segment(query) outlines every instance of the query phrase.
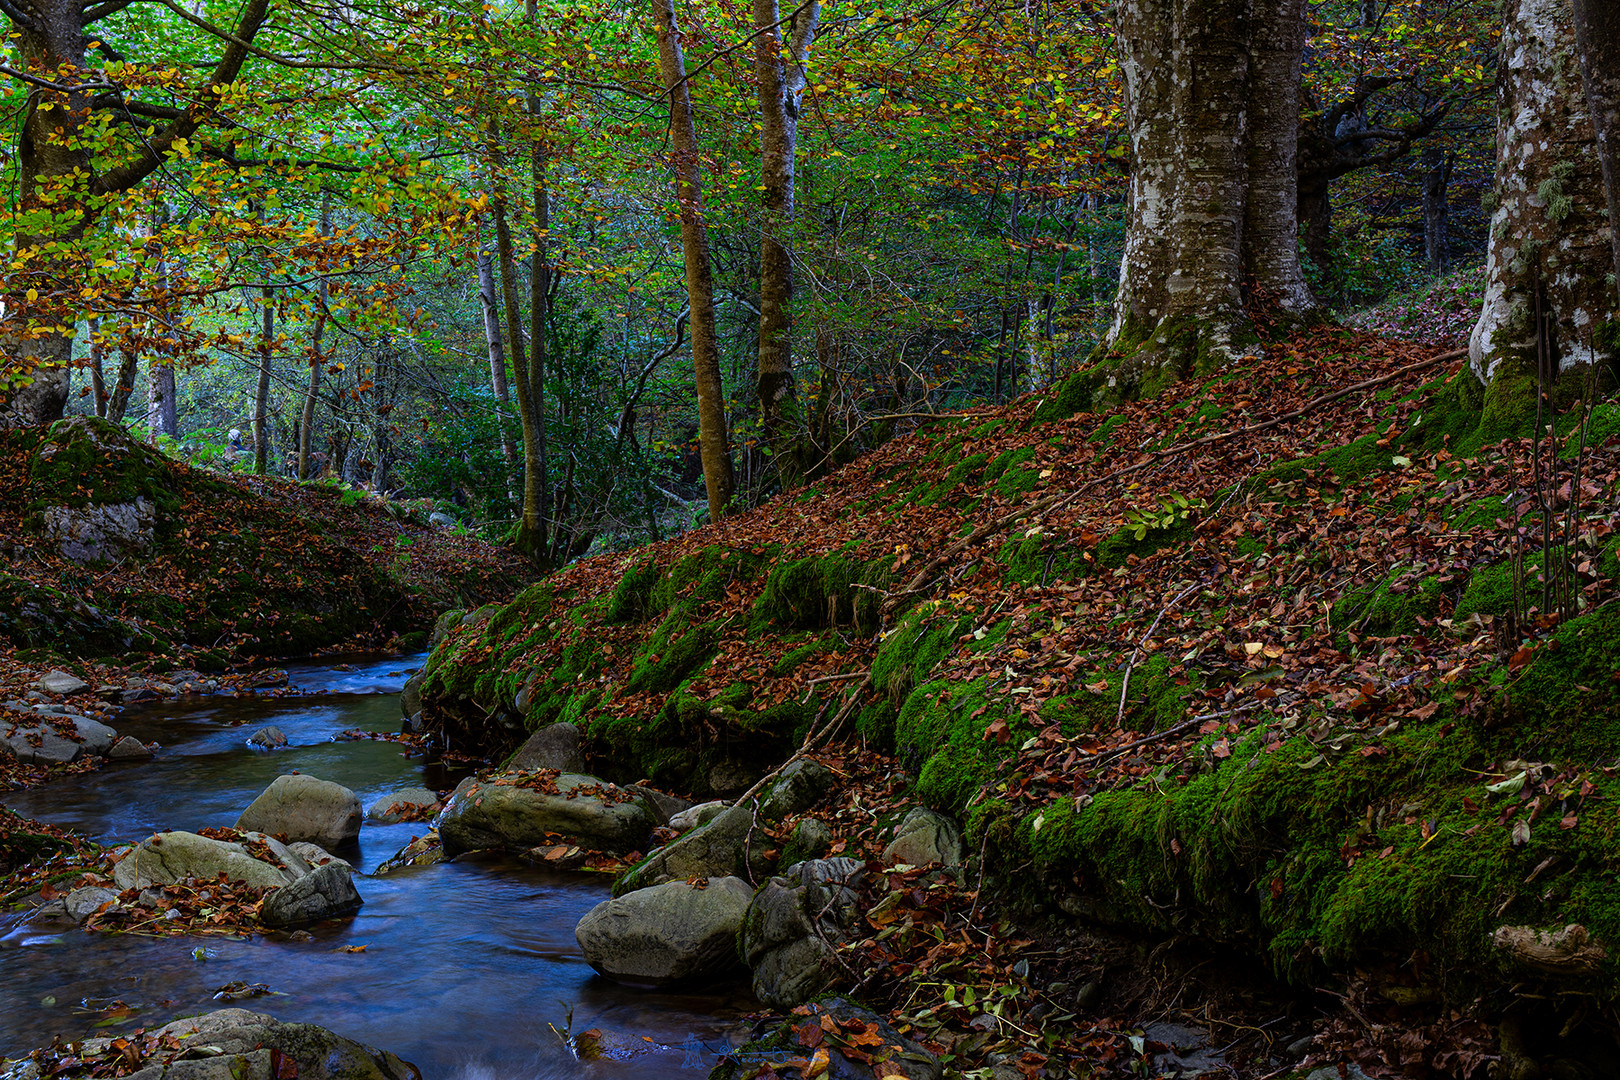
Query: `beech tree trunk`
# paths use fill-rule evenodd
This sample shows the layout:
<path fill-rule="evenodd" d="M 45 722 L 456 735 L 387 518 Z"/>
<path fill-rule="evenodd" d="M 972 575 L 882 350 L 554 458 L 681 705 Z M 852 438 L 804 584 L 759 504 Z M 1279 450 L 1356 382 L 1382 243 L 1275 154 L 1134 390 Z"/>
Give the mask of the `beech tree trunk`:
<path fill-rule="evenodd" d="M 138 376 L 139 355 L 133 350 L 126 347 L 120 351 L 120 366 L 106 405 L 105 418 L 114 423 L 122 423 Z"/>
<path fill-rule="evenodd" d="M 173 439 L 178 438 L 176 379 L 172 359 L 166 362 L 155 356 L 149 363 L 148 382 L 148 438 L 155 445 L 160 434 Z M 166 335 L 170 332 L 167 324 L 172 315 L 166 301 L 169 283 L 166 259 L 160 255 L 154 272 L 159 295 L 155 298 L 155 316 Z M 167 219 L 166 209 L 160 199 L 153 207 L 149 236 L 157 243 Z"/>
<path fill-rule="evenodd" d="M 540 454 L 539 434 L 541 421 L 527 371 L 521 314 L 517 296 L 515 256 L 504 197 L 498 194 L 492 203 L 496 232 L 499 269 L 513 369 L 519 419 L 523 442 L 523 497 L 518 525 L 514 533 L 514 546 L 528 557 L 538 562 L 545 557 L 543 538 L 546 534 L 546 522 L 541 512 L 542 496 L 546 481 Z"/>
<path fill-rule="evenodd" d="M 329 291 L 324 275 L 317 285 L 317 300 L 308 367 L 308 375 L 300 419 L 296 478 L 300 480 L 311 479 L 309 471 L 316 407 L 325 359 L 322 350 L 323 337 L 328 314 L 327 306 Z M 331 227 L 331 201 L 329 192 L 323 192 L 319 227 L 322 237 L 329 236 Z"/>
<path fill-rule="evenodd" d="M 699 444 L 711 522 L 719 522 L 732 498 L 735 484 L 724 410 L 724 394 L 716 341 L 712 278 L 705 227 L 702 217 L 701 165 L 686 78 L 684 55 L 675 25 L 673 0 L 652 0 L 660 51 L 660 69 L 669 99 L 673 170 L 675 174 L 688 297 L 699 420 Z"/>
<path fill-rule="evenodd" d="M 95 411 L 97 417 L 106 419 L 109 399 L 105 378 L 104 347 L 99 337 L 100 319 L 92 318 L 89 322 L 88 360 Z"/>
<path fill-rule="evenodd" d="M 1303 0 L 1120 0 L 1117 13 L 1132 152 L 1131 211 L 1113 325 L 1104 345 L 1118 360 L 1113 383 L 1123 394 L 1151 394 L 1195 367 L 1217 365 L 1256 348 L 1247 304 L 1302 318 L 1315 308 L 1297 258 L 1297 141 L 1299 74 L 1304 37 Z"/>
<path fill-rule="evenodd" d="M 266 475 L 269 465 L 268 407 L 271 360 L 275 342 L 273 290 L 267 286 L 262 289 L 262 321 L 260 335 L 260 355 L 252 421 L 252 431 L 254 443 L 254 474 Z"/>
<path fill-rule="evenodd" d="M 506 411 L 511 399 L 507 377 L 504 343 L 501 330 L 492 260 L 488 251 L 481 248 L 477 258 L 478 285 L 489 363 L 491 387 L 502 450 L 509 474 L 515 475 L 520 467 L 515 443 L 506 423 Z M 518 495 L 508 480 L 508 496 L 515 502 Z"/>
<path fill-rule="evenodd" d="M 761 120 L 761 162 L 763 194 L 760 277 L 760 322 L 757 388 L 764 436 L 772 452 L 777 474 L 784 490 L 796 485 L 802 472 L 798 451 L 801 417 L 793 367 L 789 304 L 792 290 L 791 256 L 787 244 L 794 215 L 796 138 L 807 63 L 819 20 L 819 2 L 811 0 L 790 19 L 787 48 L 783 47 L 778 0 L 755 0 L 756 42 L 756 72 Z"/>
<path fill-rule="evenodd" d="M 1486 431 L 1504 431 L 1535 408 L 1537 377 L 1537 311 L 1542 311 L 1552 349 L 1553 373 L 1613 359 L 1616 346 L 1595 331 L 1616 316 L 1615 292 L 1604 282 L 1612 254 L 1608 215 L 1593 127 L 1581 89 L 1570 0 L 1510 0 L 1505 9 L 1498 88 L 1497 164 L 1483 307 L 1469 342 L 1471 369 L 1487 388 L 1484 405 Z"/>
<path fill-rule="evenodd" d="M 1440 274 L 1445 272 L 1449 263 L 1449 219 L 1448 186 L 1455 160 L 1453 155 L 1436 152 L 1429 155 L 1423 182 L 1423 210 L 1425 253 L 1426 265 L 1431 273 Z"/>
<path fill-rule="evenodd" d="M 1573 0 L 1575 32 L 1589 115 L 1592 119 L 1608 214 L 1617 287 L 1620 287 L 1620 5 L 1613 0 Z"/>

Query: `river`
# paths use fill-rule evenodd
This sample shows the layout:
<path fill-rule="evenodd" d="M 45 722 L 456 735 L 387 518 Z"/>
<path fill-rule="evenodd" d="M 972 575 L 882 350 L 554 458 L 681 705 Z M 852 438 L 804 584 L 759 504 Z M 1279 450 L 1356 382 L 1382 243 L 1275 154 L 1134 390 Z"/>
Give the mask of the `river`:
<path fill-rule="evenodd" d="M 580 953 L 573 934 L 578 918 L 610 893 L 604 876 L 543 870 L 492 856 L 356 879 L 365 904 L 355 918 L 313 929 L 310 941 L 106 935 L 7 917 L 0 930 L 0 1058 L 16 1057 L 53 1039 L 126 1031 L 225 1006 L 213 993 L 231 982 L 265 983 L 276 993 L 235 1004 L 291 1021 L 310 1021 L 413 1061 L 427 1078 L 704 1077 L 752 1000 L 742 979 L 695 994 L 628 989 L 595 975 Z M 24 815 L 73 828 L 103 843 L 133 841 L 160 830 L 234 825 L 237 816 L 277 775 L 296 771 L 347 785 L 365 804 L 411 785 L 442 789 L 452 777 L 391 742 L 333 739 L 344 730 L 396 731 L 399 724 L 398 692 L 418 657 L 289 666 L 289 680 L 308 696 L 269 698 L 213 696 L 127 712 L 114 722 L 120 731 L 163 746 L 153 761 L 118 765 L 4 797 L 5 804 Z M 356 848 L 338 852 L 367 874 L 428 826 L 419 823 L 385 826 L 367 822 Z M 578 1060 L 558 1033 L 602 1032 L 602 1053 Z M 268 753 L 248 746 L 248 735 L 267 723 L 282 729 L 289 747 Z"/>

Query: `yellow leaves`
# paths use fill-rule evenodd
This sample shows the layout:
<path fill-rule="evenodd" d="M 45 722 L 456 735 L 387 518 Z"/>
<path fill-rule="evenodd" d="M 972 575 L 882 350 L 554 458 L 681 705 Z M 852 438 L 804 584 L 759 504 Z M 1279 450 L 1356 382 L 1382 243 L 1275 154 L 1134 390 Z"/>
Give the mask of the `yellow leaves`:
<path fill-rule="evenodd" d="M 26 291 L 26 299 L 30 302 L 34 302 L 38 300 L 38 295 L 37 290 L 31 288 Z"/>

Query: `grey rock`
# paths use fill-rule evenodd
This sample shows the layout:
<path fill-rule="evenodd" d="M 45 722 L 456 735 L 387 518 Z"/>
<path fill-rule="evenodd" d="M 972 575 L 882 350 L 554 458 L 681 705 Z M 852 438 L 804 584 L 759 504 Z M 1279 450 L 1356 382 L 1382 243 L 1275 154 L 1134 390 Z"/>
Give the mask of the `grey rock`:
<path fill-rule="evenodd" d="M 426 730 L 421 711 L 414 714 L 404 716 L 401 721 L 400 730 L 401 734 L 421 734 Z"/>
<path fill-rule="evenodd" d="M 749 789 L 759 778 L 761 774 L 759 769 L 738 761 L 727 759 L 717 763 L 710 768 L 707 777 L 709 788 L 716 793 L 735 796 Z"/>
<path fill-rule="evenodd" d="M 674 816 L 692 806 L 691 801 L 663 792 L 645 785 L 629 785 L 627 789 L 642 797 L 644 803 L 653 815 L 657 825 L 668 825 Z"/>
<path fill-rule="evenodd" d="M 288 849 L 294 853 L 312 868 L 334 863 L 348 868 L 352 871 L 353 867 L 348 861 L 333 855 L 317 845 L 303 841 L 287 844 Z"/>
<path fill-rule="evenodd" d="M 117 902 L 118 893 L 111 889 L 98 886 L 88 886 L 73 890 L 64 899 L 64 913 L 76 922 L 82 922 L 97 911 L 104 904 Z"/>
<path fill-rule="evenodd" d="M 777 775 L 763 791 L 759 803 L 761 816 L 769 821 L 776 822 L 809 809 L 822 799 L 834 786 L 835 776 L 827 767 L 811 759 L 800 758 L 791 762 Z"/>
<path fill-rule="evenodd" d="M 832 984 L 833 946 L 847 939 L 856 923 L 858 897 L 853 888 L 863 871 L 863 865 L 853 858 L 803 861 L 768 882 L 753 898 L 739 935 L 740 952 L 753 973 L 754 994 L 772 1007 L 789 1009 L 816 998 Z"/>
<path fill-rule="evenodd" d="M 584 773 L 586 766 L 581 744 L 580 730 L 573 724 L 564 722 L 551 724 L 537 729 L 513 756 L 504 768 L 511 771 L 535 771 L 541 769 L 554 769 L 562 773 Z"/>
<path fill-rule="evenodd" d="M 229 879 L 264 888 L 279 888 L 308 873 L 309 865 L 284 845 L 269 837 L 258 836 L 282 864 L 281 868 L 255 858 L 242 844 L 206 838 L 190 832 L 172 831 L 154 835 L 129 849 L 113 868 L 113 877 L 120 890 L 175 883 L 190 878 L 209 880 L 224 872 Z"/>
<path fill-rule="evenodd" d="M 770 863 L 762 854 L 767 843 L 748 808 L 739 806 L 724 810 L 704 825 L 693 829 L 653 852 L 623 875 L 614 885 L 614 895 L 618 896 L 671 881 L 683 881 L 694 877 L 715 878 L 735 876 L 758 880 L 770 871 Z"/>
<path fill-rule="evenodd" d="M 962 833 L 956 822 L 947 816 L 925 808 L 917 807 L 908 812 L 896 829 L 895 837 L 884 850 L 884 861 L 890 865 L 903 864 L 917 866 L 936 864 L 956 866 L 961 864 L 963 856 Z"/>
<path fill-rule="evenodd" d="M 249 745 L 265 749 L 275 749 L 284 747 L 289 743 L 286 735 L 277 727 L 273 725 L 267 725 L 254 732 L 248 739 Z"/>
<path fill-rule="evenodd" d="M 152 749 L 132 736 L 122 736 L 109 749 L 106 755 L 109 760 L 138 760 L 149 759 L 154 756 Z"/>
<path fill-rule="evenodd" d="M 580 919 L 575 935 L 586 959 L 598 972 L 618 981 L 663 986 L 685 981 L 698 976 L 719 974 L 737 965 L 736 936 L 753 894 L 752 886 L 737 877 L 714 879 L 701 888 L 680 880 L 602 902 Z"/>
<path fill-rule="evenodd" d="M 53 670 L 37 679 L 34 685 L 37 689 L 46 693 L 64 696 L 79 693 L 90 688 L 88 683 L 71 673 L 60 670 Z"/>
<path fill-rule="evenodd" d="M 429 525 L 440 528 L 452 528 L 456 526 L 457 522 L 455 518 L 441 511 L 436 510 L 429 514 L 428 521 Z"/>
<path fill-rule="evenodd" d="M 280 775 L 239 817 L 235 828 L 287 836 L 291 840 L 305 840 L 331 850 L 356 837 L 360 829 L 362 813 L 360 801 L 353 791 L 339 784 L 304 774 Z"/>
<path fill-rule="evenodd" d="M 438 820 L 439 834 L 447 856 L 452 857 L 467 851 L 501 848 L 522 851 L 547 842 L 547 833 L 559 834 L 599 850 L 621 853 L 643 849 L 653 829 L 653 818 L 639 800 L 617 801 L 623 790 L 587 775 L 562 773 L 555 778 L 556 795 L 519 785 L 525 774 L 506 774 L 483 782 L 468 778 L 452 794 Z"/>
<path fill-rule="evenodd" d="M 152 549 L 157 510 L 153 501 L 143 496 L 127 502 L 72 507 L 52 506 L 44 508 L 41 515 L 42 531 L 45 538 L 58 544 L 63 557 L 78 563 L 106 562 L 123 556 L 145 554 Z"/>
<path fill-rule="evenodd" d="M 426 678 L 426 671 L 419 671 L 409 677 L 404 684 L 401 693 L 401 701 L 402 715 L 407 717 L 419 714 L 422 710 L 421 688 Z"/>
<path fill-rule="evenodd" d="M 65 716 L 74 732 L 66 736 L 58 730 L 57 724 L 43 719 L 35 724 L 15 724 L 0 719 L 0 752 L 8 752 L 22 763 L 39 764 L 58 764 L 71 762 L 85 756 L 101 756 L 110 749 L 118 736 L 115 730 L 89 718 L 78 716 Z"/>
<path fill-rule="evenodd" d="M 783 862 L 790 866 L 800 861 L 822 858 L 830 849 L 833 842 L 833 835 L 827 824 L 818 818 L 807 817 L 798 822 L 783 849 Z"/>
<path fill-rule="evenodd" d="M 714 800 L 693 806 L 676 814 L 669 819 L 669 827 L 683 833 L 707 823 L 717 816 L 727 808 L 727 803 L 722 800 Z"/>
<path fill-rule="evenodd" d="M 329 919 L 351 915 L 362 907 L 363 901 L 354 884 L 349 864 L 333 861 L 317 867 L 304 877 L 266 895 L 261 910 L 261 921 L 267 926 L 275 928 L 291 928 Z"/>
<path fill-rule="evenodd" d="M 446 639 L 453 628 L 460 625 L 460 621 L 466 613 L 465 609 L 453 609 L 441 613 L 437 618 L 428 638 L 427 649 L 429 653 L 436 651 L 439 645 Z"/>
<path fill-rule="evenodd" d="M 390 1053 L 357 1043 L 313 1024 L 283 1023 L 269 1016 L 239 1009 L 228 1009 L 172 1022 L 153 1033 L 158 1039 L 176 1041 L 180 1050 L 163 1054 L 161 1059 L 130 1075 L 129 1080 L 272 1080 L 273 1051 L 295 1063 L 299 1080 L 420 1080 L 420 1070 Z M 84 1049 L 88 1055 L 106 1052 L 110 1039 L 86 1039 Z"/>
<path fill-rule="evenodd" d="M 437 832 L 431 832 L 424 836 L 415 838 L 392 856 L 377 866 L 370 876 L 379 877 L 409 867 L 419 867 L 435 865 L 446 860 Z"/>
<path fill-rule="evenodd" d="M 367 809 L 366 816 L 368 820 L 384 824 L 391 824 L 412 819 L 421 821 L 441 807 L 436 793 L 418 786 L 380 797 Z"/>

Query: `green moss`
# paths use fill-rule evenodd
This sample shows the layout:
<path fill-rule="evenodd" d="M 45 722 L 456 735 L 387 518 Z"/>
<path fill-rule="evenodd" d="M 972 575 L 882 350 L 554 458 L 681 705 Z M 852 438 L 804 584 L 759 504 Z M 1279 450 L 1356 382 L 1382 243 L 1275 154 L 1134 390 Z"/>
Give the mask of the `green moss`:
<path fill-rule="evenodd" d="M 1011 468 L 1032 460 L 1036 456 L 1037 450 L 1035 446 L 1021 446 L 1004 451 L 986 466 L 983 479 L 987 483 L 993 483 L 998 480 Z"/>
<path fill-rule="evenodd" d="M 145 498 L 153 503 L 160 527 L 179 512 L 181 502 L 172 464 L 157 451 L 133 439 L 122 427 L 93 417 L 76 417 L 55 422 L 34 448 L 34 456 L 29 469 L 30 512 L 37 512 L 48 506 L 86 507 L 126 503 Z"/>
<path fill-rule="evenodd" d="M 1578 759 L 1585 762 L 1609 759 L 1620 744 L 1620 694 L 1615 693 L 1616 672 L 1620 672 L 1620 604 L 1611 604 L 1567 621 L 1547 640 L 1536 645 L 1531 662 L 1523 670 L 1500 679 L 1498 712 L 1504 722 L 1503 738 L 1510 738 L 1515 748 L 1539 755 L 1536 760 Z"/>
<path fill-rule="evenodd" d="M 660 578 L 661 573 L 656 561 L 649 559 L 634 565 L 624 573 L 609 599 L 605 620 L 611 624 L 639 622 L 653 614 L 652 597 L 653 590 Z"/>
<path fill-rule="evenodd" d="M 1008 469 L 995 484 L 995 491 L 1000 498 L 1009 502 L 1018 500 L 1038 486 L 1041 480 L 1039 468 L 1024 468 L 1015 466 Z"/>
<path fill-rule="evenodd" d="M 884 639 L 873 659 L 871 671 L 874 688 L 897 704 L 906 700 L 915 686 L 927 680 L 928 676 L 956 647 L 957 639 L 973 631 L 973 618 L 932 601 L 907 613 Z M 892 745 L 893 731 L 873 730 L 868 733 L 885 746 Z"/>
<path fill-rule="evenodd" d="M 770 573 L 753 610 L 752 625 L 761 631 L 772 627 L 791 629 L 819 629 L 837 626 L 853 626 L 862 633 L 874 632 L 879 622 L 883 593 L 891 582 L 891 557 L 863 563 L 846 554 L 836 553 L 821 557 L 811 557 L 778 564 Z"/>
<path fill-rule="evenodd" d="M 1417 579 L 1398 568 L 1383 580 L 1367 588 L 1348 590 L 1333 604 L 1329 619 L 1330 628 L 1336 630 L 1354 630 L 1376 636 L 1410 635 L 1420 633 L 1424 625 L 1442 616 L 1447 599 L 1446 591 L 1438 576 L 1431 575 Z"/>
<path fill-rule="evenodd" d="M 1097 546 L 1097 563 L 1105 568 L 1112 569 L 1126 565 L 1131 556 L 1144 557 L 1166 548 L 1182 546 L 1189 542 L 1194 534 L 1196 522 L 1189 516 L 1166 528 L 1147 529 L 1139 539 L 1131 526 L 1126 526 L 1103 538 Z"/>
<path fill-rule="evenodd" d="M 1045 584 L 1054 581 L 1078 580 L 1089 572 L 1091 566 L 1085 559 L 1083 550 L 1062 541 L 1052 533 L 1032 530 L 1020 538 L 1007 541 L 998 551 L 996 558 L 1005 568 L 1004 575 L 1009 580 L 1027 584 Z"/>
<path fill-rule="evenodd" d="M 1111 440 L 1113 432 L 1125 422 L 1126 418 L 1123 414 L 1115 413 L 1105 418 L 1087 437 L 1088 442 L 1099 445 L 1105 445 Z"/>
<path fill-rule="evenodd" d="M 1047 391 L 1047 395 L 1031 416 L 1031 424 L 1039 424 L 1065 419 L 1091 409 L 1096 375 L 1088 370 L 1069 375 Z"/>
<path fill-rule="evenodd" d="M 691 625 L 691 607 L 685 606 L 673 610 L 649 640 L 635 663 L 625 687 L 625 694 L 666 693 L 674 689 L 713 658 L 718 648 L 721 624 L 717 621 L 700 625 Z"/>
<path fill-rule="evenodd" d="M 649 614 L 663 614 L 685 598 L 713 602 L 723 598 L 728 587 L 734 583 L 752 581 L 763 571 L 778 550 L 773 544 L 757 552 L 723 545 L 713 545 L 683 557 L 658 578 L 648 593 Z"/>

